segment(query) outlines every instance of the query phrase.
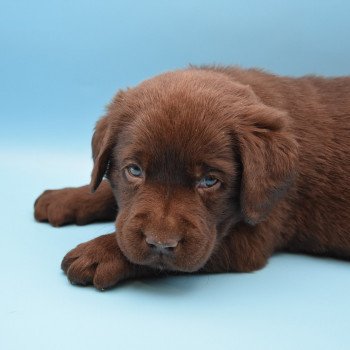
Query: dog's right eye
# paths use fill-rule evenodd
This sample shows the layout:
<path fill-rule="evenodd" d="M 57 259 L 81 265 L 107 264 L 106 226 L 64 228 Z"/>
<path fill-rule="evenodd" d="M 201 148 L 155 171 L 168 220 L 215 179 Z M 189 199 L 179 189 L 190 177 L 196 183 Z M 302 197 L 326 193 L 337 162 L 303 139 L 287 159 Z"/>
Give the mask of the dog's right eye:
<path fill-rule="evenodd" d="M 134 177 L 141 177 L 142 175 L 142 169 L 138 166 L 134 164 L 127 166 L 127 168 L 126 168 L 129 174 Z"/>

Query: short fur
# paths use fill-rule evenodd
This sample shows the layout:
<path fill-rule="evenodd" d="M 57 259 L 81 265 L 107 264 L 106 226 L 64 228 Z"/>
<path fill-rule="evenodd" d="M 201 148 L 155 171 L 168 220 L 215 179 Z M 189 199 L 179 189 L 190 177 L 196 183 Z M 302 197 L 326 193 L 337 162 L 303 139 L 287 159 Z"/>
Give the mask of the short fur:
<path fill-rule="evenodd" d="M 262 268 L 274 252 L 282 250 L 350 259 L 350 77 L 326 78 L 311 76 L 298 78 L 280 77 L 257 70 L 245 70 L 235 67 L 191 67 L 187 69 L 162 74 L 126 91 L 120 91 L 109 106 L 106 114 L 97 124 L 92 143 L 94 166 L 90 188 L 94 193 L 90 193 L 88 186 L 44 192 L 35 203 L 35 218 L 40 221 L 48 221 L 55 226 L 71 223 L 84 224 L 99 220 L 116 220 L 117 233 L 102 236 L 80 245 L 68 253 L 63 260 L 62 267 L 71 282 L 85 285 L 93 283 L 99 289 L 109 288 L 124 279 L 156 274 L 160 271 L 198 272 L 247 272 Z M 219 180 L 215 186 L 204 188 L 198 185 L 205 175 Z M 128 171 L 130 164 L 137 164 L 142 170 L 142 176 L 134 176 Z"/>

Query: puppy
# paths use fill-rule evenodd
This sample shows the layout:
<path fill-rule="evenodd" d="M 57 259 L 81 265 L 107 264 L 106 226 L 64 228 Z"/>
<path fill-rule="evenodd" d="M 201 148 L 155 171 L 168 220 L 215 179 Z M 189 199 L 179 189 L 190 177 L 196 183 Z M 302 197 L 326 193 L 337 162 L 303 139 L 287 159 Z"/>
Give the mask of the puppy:
<path fill-rule="evenodd" d="M 46 191 L 35 202 L 35 218 L 39 221 L 47 221 L 55 226 L 73 223 L 80 225 L 95 221 L 116 219 L 116 233 L 108 234 L 79 245 L 65 256 L 62 262 L 62 268 L 72 283 L 83 285 L 92 284 L 99 289 L 108 288 L 125 279 L 154 275 L 162 271 L 186 272 L 249 272 L 262 268 L 274 252 L 283 250 L 350 259 L 350 77 L 328 78 L 309 76 L 298 78 L 280 77 L 257 70 L 245 70 L 235 67 L 191 67 L 187 69 L 163 74 L 142 83 L 136 87 L 119 92 L 109 106 L 106 115 L 98 121 L 92 141 L 94 165 L 90 186 Z"/>

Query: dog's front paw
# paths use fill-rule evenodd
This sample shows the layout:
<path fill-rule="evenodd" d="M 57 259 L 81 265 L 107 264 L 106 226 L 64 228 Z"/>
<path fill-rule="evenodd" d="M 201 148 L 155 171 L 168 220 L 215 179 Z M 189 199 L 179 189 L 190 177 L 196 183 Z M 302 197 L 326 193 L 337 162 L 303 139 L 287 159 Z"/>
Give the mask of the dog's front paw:
<path fill-rule="evenodd" d="M 84 186 L 75 188 L 66 188 L 58 190 L 48 190 L 43 192 L 36 200 L 34 206 L 34 215 L 36 220 L 42 222 L 47 222 L 56 227 L 68 224 L 74 223 L 78 225 L 84 225 L 94 221 L 115 220 L 117 208 L 115 200 L 109 185 L 105 180 L 96 192 L 92 194 L 88 186 Z"/>
<path fill-rule="evenodd" d="M 93 284 L 98 289 L 102 290 L 113 286 L 122 280 L 131 277 L 132 270 L 132 266 L 127 260 L 121 252 L 114 233 L 101 236 L 85 243 L 81 244 L 66 254 L 62 262 L 61 266 L 63 270 L 72 284 L 85 285 Z"/>
<path fill-rule="evenodd" d="M 47 190 L 42 193 L 36 200 L 34 206 L 34 216 L 37 221 L 44 222 L 48 222 L 52 225 L 57 227 L 69 223 L 74 222 L 77 206 L 76 202 L 72 200 L 72 195 L 76 194 L 74 189 L 70 189 L 52 190 Z"/>

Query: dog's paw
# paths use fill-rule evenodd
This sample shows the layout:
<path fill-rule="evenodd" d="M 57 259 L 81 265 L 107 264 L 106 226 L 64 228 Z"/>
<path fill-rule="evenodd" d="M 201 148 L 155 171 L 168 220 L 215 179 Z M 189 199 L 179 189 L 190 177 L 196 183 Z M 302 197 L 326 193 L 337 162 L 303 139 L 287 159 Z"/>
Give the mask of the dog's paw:
<path fill-rule="evenodd" d="M 58 227 L 67 224 L 71 224 L 84 225 L 94 221 L 114 220 L 116 216 L 116 204 L 111 191 L 107 186 L 110 186 L 106 183 L 100 190 L 95 193 L 91 193 L 88 186 L 73 188 L 68 188 L 57 190 L 48 190 L 42 193 L 37 199 L 34 205 L 34 216 L 37 221 L 44 222 L 48 222 L 53 226 Z"/>
<path fill-rule="evenodd" d="M 76 195 L 74 189 L 63 189 L 59 190 L 46 190 L 39 196 L 35 202 L 34 207 L 34 216 L 37 221 L 44 222 L 48 222 L 52 225 L 57 227 L 66 224 L 74 222 L 75 218 L 77 214 L 77 203 L 74 202 L 74 198 Z"/>
<path fill-rule="evenodd" d="M 119 281 L 127 278 L 131 276 L 131 265 L 123 255 L 120 250 L 116 240 L 115 233 L 101 236 L 85 243 L 81 244 L 66 254 L 62 262 L 61 266 L 63 270 L 72 284 L 85 285 L 89 285 L 93 284 L 97 289 L 102 290 L 116 285 Z"/>

